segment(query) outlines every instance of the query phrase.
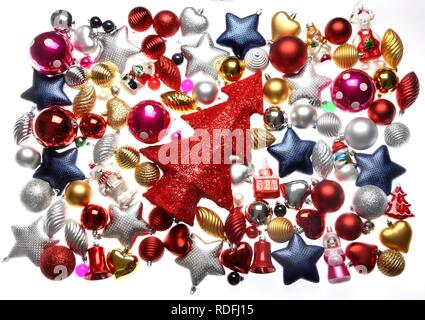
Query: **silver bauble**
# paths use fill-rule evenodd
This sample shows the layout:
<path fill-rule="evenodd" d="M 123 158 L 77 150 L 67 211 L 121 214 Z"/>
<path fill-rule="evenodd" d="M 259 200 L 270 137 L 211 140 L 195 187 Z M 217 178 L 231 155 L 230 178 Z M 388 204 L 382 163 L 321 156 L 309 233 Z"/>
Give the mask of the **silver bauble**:
<path fill-rule="evenodd" d="M 309 193 L 310 189 L 310 185 L 306 181 L 302 180 L 296 180 L 282 184 L 283 188 L 282 194 L 285 200 L 285 205 L 289 208 L 297 210 L 301 209 Z"/>
<path fill-rule="evenodd" d="M 84 25 L 77 28 L 74 33 L 73 41 L 73 45 L 76 50 L 82 52 L 83 54 L 97 56 L 101 50 L 101 45 L 95 34 L 93 29 L 89 25 Z"/>
<path fill-rule="evenodd" d="M 81 256 L 82 256 L 83 260 L 86 260 L 86 255 L 88 248 L 88 238 L 87 233 L 83 226 L 76 222 L 70 219 L 68 219 L 65 225 L 65 239 L 68 246 L 73 252 Z"/>
<path fill-rule="evenodd" d="M 47 235 L 51 238 L 60 230 L 64 227 L 67 217 L 67 208 L 66 201 L 62 198 L 52 204 L 49 208 L 44 218 L 44 230 Z"/>
<path fill-rule="evenodd" d="M 93 159 L 94 163 L 99 164 L 101 164 L 109 160 L 110 160 L 110 158 L 114 156 L 115 152 L 115 151 L 118 147 L 119 141 L 119 134 L 115 133 L 110 133 L 112 134 L 107 134 L 102 137 L 102 138 L 98 140 L 94 147 L 93 152 Z"/>
<path fill-rule="evenodd" d="M 368 185 L 359 188 L 356 192 L 353 197 L 353 210 L 361 217 L 367 220 L 375 219 L 385 214 L 388 205 L 386 193 L 378 187 L 370 185 Z"/>
<path fill-rule="evenodd" d="M 218 88 L 215 82 L 206 80 L 204 81 L 197 82 L 193 89 L 192 94 L 193 98 L 198 102 L 207 105 L 213 103 L 217 97 L 218 93 Z"/>
<path fill-rule="evenodd" d="M 314 125 L 316 123 L 317 119 L 317 113 L 316 109 L 312 106 L 307 104 L 298 104 L 293 106 L 290 113 L 291 124 L 298 128 L 307 128 Z"/>
<path fill-rule="evenodd" d="M 32 128 L 34 116 L 35 116 L 33 112 L 31 111 L 23 114 L 17 119 L 14 125 L 13 136 L 14 134 L 14 140 L 17 145 L 19 145 L 25 142 L 32 136 L 33 132 Z"/>
<path fill-rule="evenodd" d="M 182 35 L 185 36 L 189 34 L 199 34 L 207 30 L 209 25 L 208 19 L 203 14 L 203 9 L 196 10 L 192 7 L 186 7 L 182 12 L 179 18 Z"/>
<path fill-rule="evenodd" d="M 324 141 L 320 140 L 315 144 L 315 146 L 313 149 L 312 156 L 311 158 L 314 171 L 322 178 L 325 179 L 332 172 L 334 164 L 333 155 L 331 149 Z"/>
<path fill-rule="evenodd" d="M 263 121 L 264 119 L 264 125 L 267 130 L 271 131 L 275 131 L 282 130 L 287 126 L 288 122 L 288 118 L 287 114 L 279 107 L 277 106 L 273 106 L 268 108 L 264 111 Z"/>
<path fill-rule="evenodd" d="M 403 146 L 409 142 L 411 134 L 410 135 L 410 130 L 405 124 L 401 123 L 392 123 L 386 127 L 384 133 L 384 138 L 385 142 L 388 146 L 397 148 Z"/>
<path fill-rule="evenodd" d="M 355 180 L 357 177 L 359 173 L 357 169 L 354 164 L 350 163 L 349 164 L 345 164 L 345 165 L 339 168 L 336 168 L 335 166 L 335 176 L 338 180 L 342 181 Z"/>
<path fill-rule="evenodd" d="M 247 213 L 248 218 L 251 223 L 257 226 L 263 225 L 264 224 L 268 224 L 272 216 L 273 211 L 271 207 L 265 202 L 261 201 L 253 201 L 248 207 L 246 211 Z"/>
<path fill-rule="evenodd" d="M 55 30 L 60 31 L 65 31 L 65 32 L 69 31 L 72 26 L 73 22 L 73 19 L 71 13 L 65 10 L 56 10 L 51 16 L 51 24 Z"/>
<path fill-rule="evenodd" d="M 341 131 L 342 125 L 341 119 L 335 113 L 329 112 L 327 112 L 323 114 L 317 119 L 316 126 L 316 127 L 319 133 L 327 137 L 334 137 L 338 135 Z"/>
<path fill-rule="evenodd" d="M 41 161 L 41 156 L 40 152 L 33 148 L 28 146 L 24 146 L 19 149 L 16 154 L 15 158 L 17 163 L 21 166 L 25 168 L 34 169 L 38 167 L 40 165 Z"/>
<path fill-rule="evenodd" d="M 36 179 L 31 179 L 24 187 L 21 192 L 20 197 L 21 200 L 26 209 L 32 212 L 40 212 L 48 208 L 52 201 L 54 194 L 53 190 L 47 181 Z"/>
<path fill-rule="evenodd" d="M 89 76 L 88 71 L 84 68 L 80 66 L 71 66 L 65 74 L 65 81 L 68 86 L 72 88 L 78 89 L 85 85 L 88 81 Z"/>
<path fill-rule="evenodd" d="M 244 61 L 248 69 L 253 72 L 260 71 L 264 71 L 267 67 L 269 63 L 269 57 L 267 51 L 261 48 L 250 48 L 252 49 L 248 50 L 244 58 Z"/>
<path fill-rule="evenodd" d="M 357 150 L 362 150 L 367 149 L 374 145 L 377 140 L 378 136 L 378 130 L 376 124 L 371 120 L 367 118 L 363 117 L 358 117 L 350 121 L 345 128 L 344 137 L 348 145 Z"/>

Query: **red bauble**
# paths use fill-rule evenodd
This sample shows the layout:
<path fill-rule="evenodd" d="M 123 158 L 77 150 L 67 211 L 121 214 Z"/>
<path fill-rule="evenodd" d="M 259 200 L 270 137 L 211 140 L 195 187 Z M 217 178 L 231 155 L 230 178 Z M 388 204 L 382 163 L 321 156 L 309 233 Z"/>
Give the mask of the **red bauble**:
<path fill-rule="evenodd" d="M 128 22 L 130 27 L 134 30 L 140 32 L 146 31 L 152 24 L 153 23 L 153 19 L 150 11 L 147 9 L 143 7 L 134 7 L 130 12 L 128 16 Z"/>
<path fill-rule="evenodd" d="M 156 59 L 163 55 L 165 53 L 166 49 L 166 45 L 164 39 L 157 35 L 149 35 L 143 39 L 141 46 L 141 51 L 148 57 L 152 59 Z"/>
<path fill-rule="evenodd" d="M 397 87 L 396 96 L 397 103 L 400 109 L 401 113 L 404 113 L 406 109 L 413 105 L 419 96 L 420 88 L 419 80 L 415 72 L 411 72 L 404 76 Z"/>
<path fill-rule="evenodd" d="M 342 44 L 346 42 L 350 39 L 352 32 L 352 27 L 350 23 L 346 18 L 338 17 L 333 19 L 328 22 L 325 28 L 325 35 L 328 41 L 333 44 L 338 44 L 336 45 Z"/>
<path fill-rule="evenodd" d="M 334 212 L 340 209 L 344 202 L 345 198 L 345 194 L 343 189 L 340 184 L 334 181 L 330 180 L 323 180 L 315 185 L 311 193 L 311 196 L 313 204 L 320 213 L 327 213 Z"/>
<path fill-rule="evenodd" d="M 360 237 L 362 233 L 363 229 L 363 222 L 361 218 L 357 214 L 353 213 L 344 213 L 339 216 L 335 222 L 335 231 L 339 237 L 345 240 L 351 241 L 356 239 Z"/>
<path fill-rule="evenodd" d="M 94 231 L 99 230 L 104 228 L 108 222 L 108 214 L 106 210 L 102 207 L 98 205 L 92 204 L 88 204 L 82 211 L 80 218 L 81 222 L 85 229 Z"/>
<path fill-rule="evenodd" d="M 323 234 L 325 227 L 325 215 L 320 213 L 316 210 L 307 209 L 299 210 L 296 216 L 296 221 L 297 225 L 301 227 L 308 238 L 314 240 L 320 238 Z"/>
<path fill-rule="evenodd" d="M 102 138 L 106 130 L 107 124 L 106 120 L 101 116 L 97 114 L 91 113 L 83 115 L 83 116 L 80 122 L 79 126 L 81 133 L 85 136 L 89 138 L 97 139 Z"/>
<path fill-rule="evenodd" d="M 178 91 L 180 90 L 181 80 L 181 75 L 178 66 L 174 64 L 174 62 L 168 58 L 164 56 L 160 56 L 158 60 L 154 64 L 155 70 L 155 74 L 156 72 L 158 78 L 167 86 L 172 89 Z"/>
<path fill-rule="evenodd" d="M 148 81 L 148 86 L 151 90 L 155 91 L 159 89 L 161 85 L 161 83 L 159 79 L 154 77 L 151 77 Z"/>
<path fill-rule="evenodd" d="M 220 257 L 221 262 L 225 267 L 238 272 L 246 274 L 249 272 L 251 264 L 253 253 L 251 246 L 246 242 L 240 242 L 236 248 L 232 249 L 227 249 L 223 251 Z"/>
<path fill-rule="evenodd" d="M 246 234 L 249 239 L 254 239 L 258 237 L 259 235 L 259 231 L 257 227 L 255 226 L 250 226 L 246 228 Z"/>
<path fill-rule="evenodd" d="M 370 273 L 374 268 L 376 264 L 378 249 L 376 245 L 372 245 L 364 243 L 357 242 L 353 242 L 348 245 L 346 249 L 346 256 L 355 267 L 358 272 L 363 274 Z"/>
<path fill-rule="evenodd" d="M 149 224 L 154 230 L 159 231 L 164 231 L 168 229 L 172 226 L 174 219 L 171 215 L 169 215 L 166 211 L 159 207 L 155 207 L 150 213 L 148 219 Z"/>
<path fill-rule="evenodd" d="M 396 109 L 394 105 L 391 101 L 384 99 L 378 99 L 369 105 L 368 112 L 368 117 L 378 125 L 387 125 L 391 124 L 394 119 L 396 115 Z"/>
<path fill-rule="evenodd" d="M 168 251 L 177 256 L 183 256 L 187 254 L 191 248 L 190 235 L 190 231 L 188 227 L 184 224 L 178 224 L 172 228 L 168 233 L 164 240 L 164 244 Z"/>
<path fill-rule="evenodd" d="M 142 240 L 139 246 L 139 254 L 142 260 L 146 261 L 149 265 L 150 264 L 157 261 L 161 259 L 164 253 L 164 244 L 161 240 L 156 237 L 152 236 L 150 236 Z"/>
<path fill-rule="evenodd" d="M 76 261 L 74 254 L 68 247 L 57 245 L 47 247 L 43 252 L 41 256 L 39 265 L 41 271 L 45 277 L 51 280 L 62 280 L 70 276 L 75 269 Z"/>
<path fill-rule="evenodd" d="M 179 19 L 176 14 L 175 15 L 172 11 L 166 10 L 165 10 L 158 12 L 155 16 L 153 22 L 153 27 L 155 31 L 159 36 L 167 38 L 172 36 L 176 34 L 179 28 Z"/>
<path fill-rule="evenodd" d="M 41 111 L 35 120 L 34 129 L 35 136 L 39 143 L 44 147 L 59 148 L 67 146 L 72 143 L 77 135 L 78 129 L 76 118 L 73 113 L 60 107 L 50 107 Z"/>
<path fill-rule="evenodd" d="M 240 207 L 236 207 L 231 209 L 229 214 L 226 219 L 224 226 L 224 231 L 226 235 L 228 241 L 233 244 L 237 244 L 241 241 L 245 234 L 246 230 L 246 220 L 241 208 Z"/>
<path fill-rule="evenodd" d="M 281 37 L 272 44 L 270 48 L 270 61 L 273 66 L 279 71 L 288 75 L 293 74 L 297 72 L 306 64 L 307 58 L 307 51 L 305 43 L 299 38 L 294 36 L 285 36 Z"/>

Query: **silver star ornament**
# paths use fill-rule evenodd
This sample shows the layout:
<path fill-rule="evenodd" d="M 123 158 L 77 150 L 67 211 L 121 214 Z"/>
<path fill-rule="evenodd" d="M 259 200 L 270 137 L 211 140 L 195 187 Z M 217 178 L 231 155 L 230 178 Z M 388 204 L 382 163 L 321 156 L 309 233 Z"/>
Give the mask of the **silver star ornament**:
<path fill-rule="evenodd" d="M 127 61 L 130 57 L 135 55 L 139 53 L 140 49 L 132 44 L 128 39 L 128 29 L 126 26 L 122 26 L 122 27 L 110 33 L 99 33 L 97 36 L 101 44 L 102 48 L 101 52 L 98 58 L 98 62 L 111 61 L 118 66 L 120 72 L 122 73 L 126 67 Z"/>
<path fill-rule="evenodd" d="M 329 77 L 324 76 L 317 74 L 314 68 L 311 58 L 309 58 L 306 64 L 302 70 L 296 75 L 291 77 L 285 78 L 288 82 L 292 88 L 292 94 L 288 103 L 293 104 L 302 99 L 307 99 L 312 105 L 316 106 L 320 106 L 321 102 L 321 94 L 322 90 L 330 85 L 332 81 Z"/>
<path fill-rule="evenodd" d="M 58 243 L 58 240 L 49 239 L 46 235 L 41 232 L 38 225 L 42 217 L 40 217 L 28 226 L 12 225 L 11 228 L 16 241 L 8 256 L 3 261 L 7 261 L 12 258 L 25 257 L 29 258 L 37 267 L 39 264 L 41 255 L 44 249 L 49 245 Z"/>
<path fill-rule="evenodd" d="M 193 294 L 196 290 L 196 286 L 208 275 L 224 275 L 225 273 L 224 269 L 219 260 L 219 256 L 221 252 L 223 243 L 222 241 L 216 241 L 208 243 L 205 242 L 195 234 L 192 234 L 190 238 L 191 242 L 191 250 L 186 256 L 180 257 L 175 260 L 177 264 L 190 270 L 190 272 L 192 283 L 191 293 Z"/>
<path fill-rule="evenodd" d="M 141 202 L 136 202 L 123 210 L 117 205 L 110 205 L 109 209 L 111 221 L 105 228 L 102 237 L 107 238 L 116 238 L 125 247 L 130 249 L 137 237 L 141 235 L 154 232 L 142 217 L 143 206 Z"/>
<path fill-rule="evenodd" d="M 186 69 L 186 77 L 192 77 L 195 73 L 201 72 L 217 80 L 218 75 L 216 65 L 217 60 L 225 57 L 230 54 L 226 51 L 215 47 L 214 43 L 209 33 L 204 32 L 196 45 L 183 45 L 181 48 L 182 53 L 187 60 L 188 61 Z"/>

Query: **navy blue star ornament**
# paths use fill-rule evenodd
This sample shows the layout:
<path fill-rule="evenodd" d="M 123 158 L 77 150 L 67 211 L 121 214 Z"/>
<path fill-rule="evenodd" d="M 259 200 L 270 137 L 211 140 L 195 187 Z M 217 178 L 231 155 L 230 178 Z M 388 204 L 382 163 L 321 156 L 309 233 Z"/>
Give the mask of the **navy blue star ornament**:
<path fill-rule="evenodd" d="M 360 171 L 355 184 L 359 187 L 369 185 L 373 185 L 378 187 L 384 191 L 388 196 L 391 192 L 392 188 L 392 181 L 406 172 L 406 169 L 399 165 L 391 161 L 391 160 L 387 146 L 382 145 L 372 154 L 355 153 L 355 159 Z"/>
<path fill-rule="evenodd" d="M 64 75 L 60 75 L 54 76 L 49 77 L 42 74 L 35 70 L 33 70 L 33 84 L 31 88 L 30 88 L 21 95 L 21 98 L 32 102 L 36 104 L 39 111 L 47 107 L 54 106 L 68 106 L 73 105 L 71 101 L 68 97 L 63 90 L 65 83 Z"/>
<path fill-rule="evenodd" d="M 289 285 L 301 279 L 316 283 L 320 282 L 320 279 L 316 264 L 323 254 L 324 252 L 324 248 L 319 246 L 307 245 L 299 234 L 296 232 L 289 242 L 286 248 L 272 252 L 272 258 L 276 260 L 283 268 L 283 280 L 285 285 Z"/>
<path fill-rule="evenodd" d="M 288 127 L 288 128 L 281 143 L 275 144 L 271 146 L 266 150 L 279 162 L 279 176 L 284 177 L 296 171 L 306 174 L 313 174 L 313 169 L 311 159 L 310 160 L 315 143 L 314 141 L 302 140 L 299 137 L 293 129 Z"/>
<path fill-rule="evenodd" d="M 231 47 L 236 56 L 243 59 L 247 51 L 252 48 L 264 46 L 266 45 L 266 41 L 258 31 L 259 17 L 261 13 L 261 9 L 255 14 L 242 18 L 241 18 L 231 13 L 226 13 L 226 31 L 217 39 L 217 43 L 224 46 Z"/>
<path fill-rule="evenodd" d="M 40 166 L 33 175 L 33 178 L 41 179 L 49 183 L 52 188 L 57 190 L 59 195 L 62 193 L 68 183 L 72 181 L 85 179 L 85 176 L 81 170 L 76 166 L 76 162 L 78 155 L 78 149 L 74 148 L 68 150 L 60 153 L 51 148 L 44 148 L 42 155 L 42 162 Z"/>

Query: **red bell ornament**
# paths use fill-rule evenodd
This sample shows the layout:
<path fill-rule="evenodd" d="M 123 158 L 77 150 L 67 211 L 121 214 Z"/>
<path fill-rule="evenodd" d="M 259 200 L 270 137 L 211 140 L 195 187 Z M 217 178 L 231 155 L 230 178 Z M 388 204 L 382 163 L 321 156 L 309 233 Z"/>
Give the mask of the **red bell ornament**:
<path fill-rule="evenodd" d="M 105 256 L 105 252 L 104 248 L 98 245 L 94 245 L 94 246 L 88 249 L 89 263 L 89 271 L 84 278 L 87 280 L 102 280 L 108 278 L 112 276 L 112 274 L 108 267 Z"/>
<path fill-rule="evenodd" d="M 263 274 L 275 272 L 275 268 L 272 263 L 271 256 L 271 246 L 270 242 L 266 241 L 264 237 L 260 237 L 260 238 L 254 245 L 254 259 L 250 269 L 250 272 L 259 274 Z"/>
<path fill-rule="evenodd" d="M 313 204 L 320 213 L 327 213 L 334 212 L 339 210 L 343 204 L 345 200 L 345 194 L 343 189 L 340 184 L 335 181 L 331 180 L 323 180 L 315 185 L 311 193 L 311 196 Z"/>

